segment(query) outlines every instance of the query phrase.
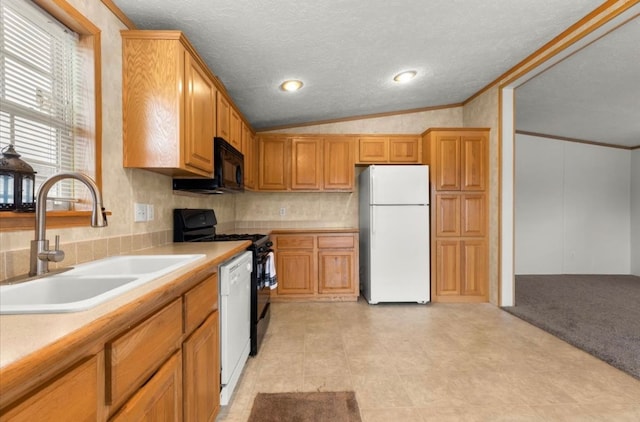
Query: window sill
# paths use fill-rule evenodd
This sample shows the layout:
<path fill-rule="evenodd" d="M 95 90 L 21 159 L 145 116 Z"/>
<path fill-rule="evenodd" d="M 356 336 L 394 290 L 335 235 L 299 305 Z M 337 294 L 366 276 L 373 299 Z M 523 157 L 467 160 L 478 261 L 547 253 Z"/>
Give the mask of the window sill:
<path fill-rule="evenodd" d="M 89 227 L 91 224 L 91 211 L 51 211 L 46 214 L 47 228 Z M 0 232 L 5 232 L 27 230 L 35 230 L 35 213 L 13 212 L 0 212 Z M 106 214 L 111 216 L 111 212 L 107 211 Z"/>

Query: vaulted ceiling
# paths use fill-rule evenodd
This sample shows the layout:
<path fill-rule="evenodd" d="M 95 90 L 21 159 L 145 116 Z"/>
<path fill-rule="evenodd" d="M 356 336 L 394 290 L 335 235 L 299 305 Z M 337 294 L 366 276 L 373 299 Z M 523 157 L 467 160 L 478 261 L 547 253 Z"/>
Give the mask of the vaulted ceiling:
<path fill-rule="evenodd" d="M 480 2 L 465 0 L 367 0 L 279 1 L 249 0 L 194 0 L 176 1 L 154 0 L 113 0 L 138 29 L 181 29 L 211 69 L 223 83 L 237 106 L 253 127 L 257 130 L 366 115 L 459 104 L 469 98 L 603 3 L 599 0 L 491 0 Z M 585 93 L 584 85 L 575 85 L 560 98 L 558 88 L 567 86 L 565 78 L 591 85 L 583 76 L 597 77 L 599 72 L 584 72 L 588 62 L 601 55 L 601 51 L 582 56 L 578 54 L 562 68 L 550 70 L 517 90 L 518 106 L 526 110 L 525 118 L 518 114 L 526 130 L 578 138 L 592 136 L 586 125 L 581 132 L 566 131 L 568 124 L 536 126 L 535 122 L 549 113 L 557 115 L 555 107 L 566 108 L 589 102 Z M 286 79 L 302 79 L 304 87 L 296 92 L 284 92 L 278 87 Z M 407 69 L 417 70 L 417 76 L 405 85 L 391 80 L 396 73 Z M 633 98 L 627 98 L 621 109 L 638 106 Z M 623 57 L 618 65 L 609 62 L 613 71 L 623 70 Z M 613 40 L 604 44 L 616 46 L 619 41 Z M 638 52 L 637 42 L 628 46 Z M 637 135 L 640 131 L 635 127 L 629 130 Z M 601 87 L 605 92 L 614 94 L 609 88 Z"/>

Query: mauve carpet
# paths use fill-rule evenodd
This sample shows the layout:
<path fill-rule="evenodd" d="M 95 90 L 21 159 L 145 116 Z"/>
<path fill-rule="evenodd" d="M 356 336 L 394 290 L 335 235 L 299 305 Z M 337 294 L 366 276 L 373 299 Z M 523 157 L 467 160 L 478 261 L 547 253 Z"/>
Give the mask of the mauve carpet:
<path fill-rule="evenodd" d="M 299 393 L 257 393 L 248 422 L 361 422 L 359 409 L 354 392 L 303 392 Z"/>
<path fill-rule="evenodd" d="M 517 275 L 515 282 L 515 306 L 503 309 L 626 372 L 640 380 L 640 277 L 629 275 Z"/>

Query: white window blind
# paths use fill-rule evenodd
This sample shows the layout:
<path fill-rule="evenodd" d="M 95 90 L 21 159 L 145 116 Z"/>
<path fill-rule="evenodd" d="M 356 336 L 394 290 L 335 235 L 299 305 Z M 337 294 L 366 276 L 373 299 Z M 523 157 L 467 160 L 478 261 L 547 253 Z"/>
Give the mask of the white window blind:
<path fill-rule="evenodd" d="M 36 190 L 46 178 L 61 171 L 74 171 L 76 161 L 84 162 L 78 155 L 83 153 L 83 148 L 74 149 L 74 140 L 78 125 L 82 120 L 82 98 L 79 94 L 82 90 L 80 73 L 79 37 L 32 2 L 23 0 L 1 0 L 0 5 L 0 148 L 12 143 L 23 160 L 30 164 L 36 172 Z M 60 181 L 49 193 L 49 197 L 72 198 L 74 193 L 72 181 Z M 54 201 L 55 208 L 67 208 L 67 201 Z"/>

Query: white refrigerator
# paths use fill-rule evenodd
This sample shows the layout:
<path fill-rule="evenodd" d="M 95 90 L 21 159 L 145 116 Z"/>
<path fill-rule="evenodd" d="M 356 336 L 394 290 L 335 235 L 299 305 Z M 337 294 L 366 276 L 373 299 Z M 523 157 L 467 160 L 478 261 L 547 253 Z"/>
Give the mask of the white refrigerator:
<path fill-rule="evenodd" d="M 371 165 L 359 175 L 360 270 L 361 293 L 370 304 L 376 304 L 380 302 L 411 302 L 426 303 L 430 301 L 429 171 L 427 165 L 387 165 L 379 166 Z"/>

